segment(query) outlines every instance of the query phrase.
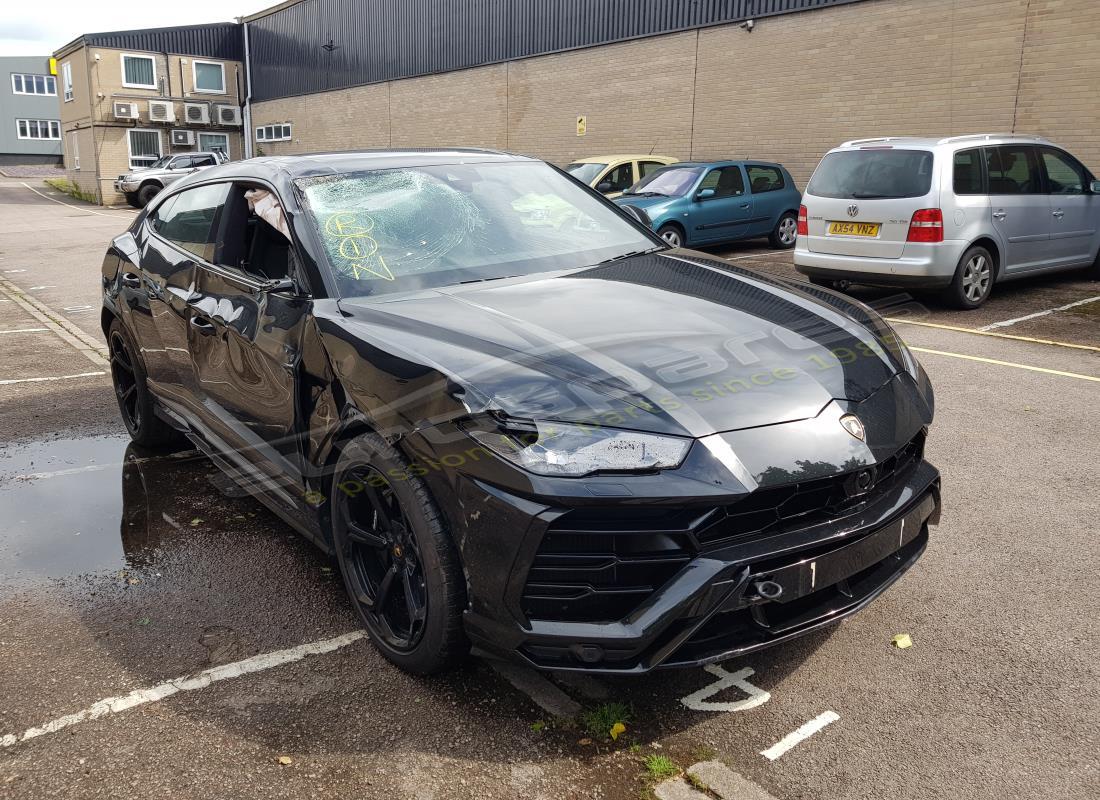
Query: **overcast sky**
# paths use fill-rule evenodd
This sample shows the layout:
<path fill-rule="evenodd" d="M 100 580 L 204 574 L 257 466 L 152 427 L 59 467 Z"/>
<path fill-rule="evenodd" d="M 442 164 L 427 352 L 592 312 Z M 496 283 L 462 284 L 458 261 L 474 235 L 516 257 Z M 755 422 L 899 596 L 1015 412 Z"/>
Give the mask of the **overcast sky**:
<path fill-rule="evenodd" d="M 47 55 L 84 33 L 230 21 L 277 4 L 280 0 L 187 0 L 178 3 L 171 0 L 50 0 L 46 2 L 7 0 L 0 15 L 0 55 Z"/>

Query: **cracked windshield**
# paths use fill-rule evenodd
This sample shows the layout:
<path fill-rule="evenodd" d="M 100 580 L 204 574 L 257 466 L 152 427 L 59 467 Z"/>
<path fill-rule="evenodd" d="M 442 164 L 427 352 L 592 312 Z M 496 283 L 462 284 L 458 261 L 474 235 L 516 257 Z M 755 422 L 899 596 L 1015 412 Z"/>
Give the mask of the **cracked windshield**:
<path fill-rule="evenodd" d="M 363 296 L 438 287 L 548 271 L 588 266 L 629 253 L 654 249 L 654 243 L 611 209 L 544 163 L 462 164 L 378 170 L 298 182 L 343 296 Z"/>

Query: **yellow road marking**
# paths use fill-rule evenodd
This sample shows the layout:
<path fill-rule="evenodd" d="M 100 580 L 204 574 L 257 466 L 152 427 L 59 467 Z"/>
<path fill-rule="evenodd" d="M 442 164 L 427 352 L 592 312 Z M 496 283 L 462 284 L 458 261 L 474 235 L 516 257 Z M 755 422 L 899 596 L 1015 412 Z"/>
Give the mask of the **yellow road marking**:
<path fill-rule="evenodd" d="M 887 317 L 886 320 L 892 324 L 907 324 L 984 336 L 1049 345 L 1100 352 L 1100 347 L 1087 345 L 1068 343 L 1031 337 L 1013 335 L 962 327 L 897 318 L 891 318 Z"/>
<path fill-rule="evenodd" d="M 1100 377 L 1086 375 L 1005 361 L 976 356 L 918 347 L 909 347 L 913 351 L 922 353 L 940 355 L 991 364 L 1016 368 L 1043 373 L 1095 382 L 1100 382 Z"/>

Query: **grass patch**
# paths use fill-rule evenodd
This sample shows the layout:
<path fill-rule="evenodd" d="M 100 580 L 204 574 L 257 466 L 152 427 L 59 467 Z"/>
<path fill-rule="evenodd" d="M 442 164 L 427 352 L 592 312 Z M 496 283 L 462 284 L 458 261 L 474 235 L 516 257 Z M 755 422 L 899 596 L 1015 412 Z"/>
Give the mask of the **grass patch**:
<path fill-rule="evenodd" d="M 66 178 L 49 178 L 44 181 L 52 187 L 65 194 L 77 199 L 92 203 L 99 203 L 95 193 L 82 190 L 81 188 Z"/>
<path fill-rule="evenodd" d="M 588 735 L 594 739 L 606 739 L 611 738 L 611 729 L 616 723 L 629 724 L 633 722 L 633 711 L 629 705 L 618 702 L 610 702 L 581 712 L 580 721 Z"/>
<path fill-rule="evenodd" d="M 646 757 L 643 762 L 648 776 L 652 781 L 658 781 L 678 776 L 681 772 L 679 766 L 670 758 L 664 755 L 658 754 L 653 754 Z"/>

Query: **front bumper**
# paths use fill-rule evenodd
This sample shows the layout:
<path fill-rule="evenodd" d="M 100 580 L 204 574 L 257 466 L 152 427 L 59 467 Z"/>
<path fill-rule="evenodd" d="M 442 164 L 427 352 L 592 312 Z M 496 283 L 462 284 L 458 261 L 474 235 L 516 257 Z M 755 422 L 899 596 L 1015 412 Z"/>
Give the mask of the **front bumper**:
<path fill-rule="evenodd" d="M 123 181 L 117 178 L 114 182 L 114 188 L 120 193 L 129 193 L 136 192 L 140 185 L 134 181 Z"/>
<path fill-rule="evenodd" d="M 520 555 L 513 570 L 505 603 L 511 617 L 494 610 L 466 612 L 466 629 L 472 641 L 482 649 L 523 659 L 535 668 L 639 674 L 657 668 L 682 667 L 717 662 L 789 640 L 852 615 L 882 593 L 918 559 L 928 542 L 929 526 L 938 522 L 940 510 L 939 474 L 927 461 L 919 460 L 888 491 L 855 514 L 768 536 L 735 539 L 710 546 L 699 542 L 673 576 L 625 616 L 614 621 L 584 622 L 533 618 L 524 612 L 524 588 L 538 563 L 530 551 L 547 535 L 544 520 L 557 514 L 553 510 L 539 514 L 530 528 Z M 773 600 L 761 595 L 764 588 L 773 596 L 777 586 L 781 593 Z M 496 502 L 508 503 L 508 498 L 497 493 Z"/>

